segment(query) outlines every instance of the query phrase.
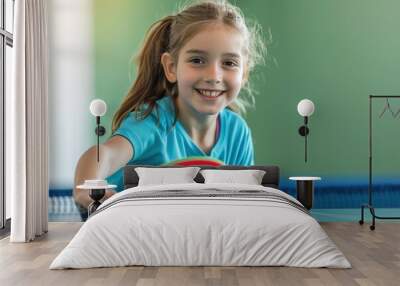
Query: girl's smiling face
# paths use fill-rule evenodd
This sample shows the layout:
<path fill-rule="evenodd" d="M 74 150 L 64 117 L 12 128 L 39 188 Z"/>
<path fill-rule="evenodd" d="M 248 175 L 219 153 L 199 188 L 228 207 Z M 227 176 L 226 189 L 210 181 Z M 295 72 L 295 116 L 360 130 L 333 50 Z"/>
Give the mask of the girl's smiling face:
<path fill-rule="evenodd" d="M 171 82 L 177 82 L 178 92 L 177 104 L 180 112 L 188 113 L 194 116 L 209 115 L 215 115 L 231 103 L 238 95 L 244 79 L 244 65 L 245 59 L 243 54 L 244 42 L 243 36 L 235 29 L 221 23 L 213 23 L 205 26 L 197 33 L 180 49 L 177 64 L 174 63 L 171 56 L 166 53 L 163 56 L 162 61 L 167 79 Z"/>

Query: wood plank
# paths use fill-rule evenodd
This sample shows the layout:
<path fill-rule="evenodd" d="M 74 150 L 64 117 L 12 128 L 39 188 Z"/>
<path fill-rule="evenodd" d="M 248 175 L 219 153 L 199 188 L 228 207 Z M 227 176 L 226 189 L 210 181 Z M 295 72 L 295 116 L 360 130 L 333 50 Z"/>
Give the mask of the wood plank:
<path fill-rule="evenodd" d="M 322 226 L 329 236 L 342 251 L 352 264 L 353 269 L 319 269 L 280 267 L 145 267 L 141 266 L 85 269 L 79 270 L 48 270 L 50 263 L 67 244 L 83 224 L 80 223 L 49 223 L 49 233 L 31 243 L 10 243 L 8 238 L 0 240 L 0 285 L 83 285 L 87 286 L 96 285 L 174 286 L 187 285 L 210 286 L 217 285 L 241 286 L 290 285 L 303 285 L 307 286 L 328 285 L 341 285 L 384 286 L 398 285 L 397 277 L 400 272 L 400 223 L 380 223 L 375 231 L 370 231 L 367 225 L 360 226 L 356 223 L 321 223 Z"/>

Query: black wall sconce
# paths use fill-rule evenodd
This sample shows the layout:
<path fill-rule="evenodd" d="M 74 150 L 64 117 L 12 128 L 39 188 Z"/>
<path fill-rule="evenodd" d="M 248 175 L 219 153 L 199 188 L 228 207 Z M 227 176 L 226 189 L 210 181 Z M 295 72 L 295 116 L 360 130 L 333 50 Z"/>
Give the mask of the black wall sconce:
<path fill-rule="evenodd" d="M 308 119 L 313 113 L 315 109 L 314 103 L 310 100 L 308 99 L 304 99 L 299 102 L 297 106 L 297 110 L 300 115 L 304 117 L 304 125 L 301 126 L 298 130 L 299 134 L 305 138 L 305 162 L 307 162 L 307 138 L 310 131 L 308 127 Z"/>
<path fill-rule="evenodd" d="M 90 111 L 92 115 L 96 117 L 96 122 L 97 126 L 95 130 L 95 132 L 97 136 L 97 162 L 99 162 L 99 137 L 104 135 L 106 131 L 104 127 L 100 125 L 100 117 L 105 115 L 105 114 L 107 110 L 107 106 L 105 102 L 103 100 L 99 99 L 95 99 L 91 101 L 90 106 Z"/>
<path fill-rule="evenodd" d="M 91 216 L 97 209 L 101 205 L 100 201 L 104 196 L 107 189 L 111 189 L 116 187 L 116 185 L 109 185 L 106 180 L 97 178 L 95 179 L 87 179 L 83 184 L 76 187 L 80 189 L 85 189 L 89 190 L 89 196 L 93 201 L 88 207 L 88 216 Z M 103 100 L 99 99 L 93 99 L 90 104 L 90 111 L 92 115 L 96 117 L 96 127 L 95 132 L 97 136 L 97 164 L 100 160 L 99 143 L 99 137 L 104 135 L 106 131 L 104 127 L 100 125 L 100 117 L 105 115 L 107 109 L 107 105 Z"/>

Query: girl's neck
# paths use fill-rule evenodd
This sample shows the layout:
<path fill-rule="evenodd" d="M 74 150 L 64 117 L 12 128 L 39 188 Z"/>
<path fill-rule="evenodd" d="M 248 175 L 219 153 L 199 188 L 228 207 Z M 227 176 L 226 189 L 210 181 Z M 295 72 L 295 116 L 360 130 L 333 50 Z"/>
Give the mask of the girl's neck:
<path fill-rule="evenodd" d="M 178 119 L 181 123 L 185 129 L 188 134 L 192 139 L 205 153 L 209 153 L 216 141 L 216 136 L 217 120 L 218 114 L 212 115 L 206 115 L 188 111 L 188 110 L 183 111 L 177 106 L 179 110 L 178 115 Z"/>
<path fill-rule="evenodd" d="M 187 114 L 183 114 L 179 113 L 178 118 L 179 120 L 185 128 L 185 129 L 189 135 L 193 138 L 194 136 L 197 137 L 206 137 L 208 133 L 209 134 L 214 134 L 215 132 L 217 115 L 210 115 L 202 117 L 193 117 Z"/>

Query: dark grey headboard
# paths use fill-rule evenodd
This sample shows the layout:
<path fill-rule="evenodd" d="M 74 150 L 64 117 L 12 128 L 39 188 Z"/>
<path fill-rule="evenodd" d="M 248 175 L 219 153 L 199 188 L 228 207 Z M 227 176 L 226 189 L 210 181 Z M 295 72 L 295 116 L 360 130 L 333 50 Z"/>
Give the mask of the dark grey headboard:
<path fill-rule="evenodd" d="M 203 166 L 198 166 L 202 169 L 223 169 L 238 170 L 255 169 L 267 171 L 263 178 L 262 183 L 263 186 L 275 188 L 279 188 L 279 166 L 242 166 L 224 165 L 219 167 Z M 137 167 L 150 167 L 148 168 L 155 167 L 160 168 L 160 166 L 154 166 L 134 165 L 127 165 L 124 169 L 124 189 L 138 186 L 138 181 L 139 179 L 137 174 L 134 169 Z M 203 183 L 204 179 L 200 173 L 195 177 L 195 181 L 199 183 Z M 161 166 L 163 168 L 180 167 L 178 166 Z"/>

